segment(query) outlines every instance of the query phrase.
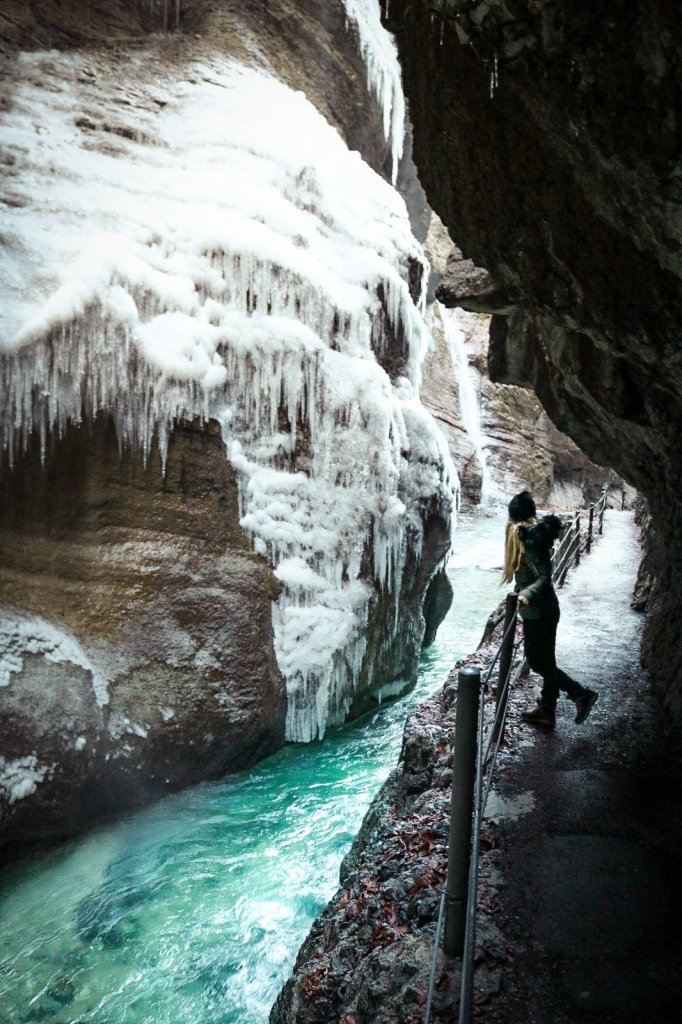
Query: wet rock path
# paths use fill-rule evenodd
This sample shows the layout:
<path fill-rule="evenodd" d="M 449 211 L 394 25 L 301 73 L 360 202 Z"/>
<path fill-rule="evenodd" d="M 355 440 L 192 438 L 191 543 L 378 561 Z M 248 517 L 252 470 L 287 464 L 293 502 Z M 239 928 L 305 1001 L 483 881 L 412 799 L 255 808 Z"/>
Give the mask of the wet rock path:
<path fill-rule="evenodd" d="M 562 615 L 557 644 L 558 663 L 570 674 L 599 691 L 599 701 L 584 726 L 573 725 L 574 705 L 562 699 L 554 732 L 519 726 L 519 713 L 530 701 L 527 687 L 513 696 L 510 711 L 510 738 L 489 810 L 492 845 L 483 857 L 481 890 L 497 892 L 498 922 L 511 954 L 503 969 L 499 990 L 478 1009 L 478 1019 L 507 1024 L 673 1024 L 682 1019 L 679 922 L 679 855 L 680 847 L 679 784 L 661 757 L 654 704 L 648 680 L 632 653 L 639 648 L 643 618 L 629 607 L 640 554 L 632 514 L 608 512 L 603 535 L 589 558 L 577 567 L 561 594 Z"/>

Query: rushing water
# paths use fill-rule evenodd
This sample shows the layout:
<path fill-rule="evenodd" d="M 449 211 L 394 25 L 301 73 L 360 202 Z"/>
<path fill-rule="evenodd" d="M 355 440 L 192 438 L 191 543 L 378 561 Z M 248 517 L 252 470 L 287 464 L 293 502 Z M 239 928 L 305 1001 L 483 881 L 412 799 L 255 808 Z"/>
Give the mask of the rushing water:
<path fill-rule="evenodd" d="M 314 744 L 289 746 L 247 772 L 189 790 L 32 860 L 5 868 L 0 874 L 0 1022 L 10 1024 L 263 1024 L 313 919 L 337 887 L 339 865 L 374 793 L 397 762 L 405 714 L 441 682 L 454 661 L 476 647 L 487 615 L 497 601 L 502 529 L 499 518 L 462 517 L 449 570 L 456 599 L 433 647 L 423 656 L 419 684 L 407 698 L 389 705 Z"/>

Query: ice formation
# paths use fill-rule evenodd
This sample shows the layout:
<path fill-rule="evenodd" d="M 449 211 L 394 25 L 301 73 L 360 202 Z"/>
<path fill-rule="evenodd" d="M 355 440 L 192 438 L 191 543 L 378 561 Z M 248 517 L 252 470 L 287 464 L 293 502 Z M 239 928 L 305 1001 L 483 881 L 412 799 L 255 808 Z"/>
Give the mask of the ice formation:
<path fill-rule="evenodd" d="M 410 268 L 425 263 L 400 196 L 353 152 L 304 97 L 262 73 L 219 59 L 192 67 L 184 82 L 164 82 L 160 73 L 143 89 L 141 57 L 132 93 L 125 75 L 107 68 L 88 78 L 86 61 L 77 55 L 22 55 L 21 74 L 0 140 L 13 154 L 12 201 L 4 218 L 5 247 L 0 268 L 5 290 L 0 339 L 0 401 L 4 444 L 11 456 L 37 431 L 45 447 L 50 433 L 103 411 L 113 414 L 120 440 L 148 453 L 156 437 L 163 456 L 174 420 L 196 416 L 217 418 L 239 479 L 242 523 L 255 548 L 274 565 L 284 588 L 273 612 L 276 654 L 289 691 L 288 736 L 307 741 L 344 717 L 360 677 L 370 603 L 381 589 L 392 596 L 397 628 L 402 570 L 410 551 L 419 551 L 425 508 L 450 516 L 457 481 L 443 437 L 419 403 L 419 369 L 424 347 L 424 321 L 406 283 Z M 390 338 L 393 380 L 381 366 Z"/>
<path fill-rule="evenodd" d="M 392 165 L 392 183 L 396 183 L 399 165 L 403 152 L 405 125 L 405 103 L 399 62 L 396 47 L 392 37 L 382 26 L 379 0 L 344 0 L 347 17 L 356 27 L 361 54 L 366 64 L 369 90 L 375 95 L 383 111 L 383 124 L 385 136 L 391 145 Z"/>
<path fill-rule="evenodd" d="M 12 760 L 8 760 L 0 755 L 0 792 L 10 804 L 33 794 L 36 790 L 39 783 L 43 781 L 50 771 L 48 767 L 40 765 L 35 753 L 24 757 Z"/>
<path fill-rule="evenodd" d="M 482 429 L 480 401 L 475 388 L 469 363 L 465 340 L 465 332 L 459 318 L 460 310 L 450 309 L 438 304 L 444 327 L 445 336 L 455 372 L 458 388 L 458 394 L 462 423 L 474 448 L 481 472 L 481 487 L 480 504 L 485 505 L 490 502 L 492 489 L 490 469 L 487 464 L 488 452 L 486 445 L 487 439 Z"/>

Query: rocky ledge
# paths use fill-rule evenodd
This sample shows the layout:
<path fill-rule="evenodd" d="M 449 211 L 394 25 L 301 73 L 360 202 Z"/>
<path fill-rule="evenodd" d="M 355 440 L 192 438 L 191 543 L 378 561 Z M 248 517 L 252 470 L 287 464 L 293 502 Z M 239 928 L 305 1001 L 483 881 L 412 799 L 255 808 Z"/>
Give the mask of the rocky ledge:
<path fill-rule="evenodd" d="M 400 762 L 374 800 L 341 870 L 341 887 L 314 925 L 298 955 L 294 970 L 271 1012 L 271 1024 L 422 1024 L 432 964 L 441 890 L 446 873 L 452 770 L 452 736 L 454 728 L 457 676 L 455 669 L 440 692 L 419 706 L 406 721 Z M 492 914 L 499 904 L 493 870 L 485 872 L 478 924 L 476 990 L 480 1002 L 499 989 L 501 972 L 510 955 Z M 447 961 L 439 952 L 432 1012 L 433 1024 L 455 1023 L 460 979 L 460 961 Z M 485 823 L 481 844 L 488 849 L 494 845 L 494 823 Z"/>
<path fill-rule="evenodd" d="M 610 465 L 648 499 L 653 521 L 651 564 L 655 574 L 644 652 L 672 722 L 682 723 L 682 590 L 679 567 L 682 563 L 681 470 L 679 451 L 682 387 L 679 340 L 682 317 L 682 168 L 679 137 L 682 25 L 676 5 L 650 0 L 564 4 L 546 0 L 390 0 L 385 22 L 396 35 L 414 127 L 414 156 L 428 199 L 468 259 L 487 270 L 493 283 L 490 365 L 493 380 L 532 386 L 551 419 L 597 463 Z M 483 294 L 478 286 L 473 308 L 482 309 Z M 466 280 L 458 291 L 473 291 Z"/>
<path fill-rule="evenodd" d="M 239 525 L 236 481 L 216 424 L 178 426 L 171 437 L 165 475 L 156 449 L 145 466 L 137 453 L 120 452 L 112 420 L 99 419 L 93 425 L 70 428 L 62 440 L 49 445 L 42 468 L 38 442 L 10 470 L 5 466 L 0 486 L 0 541 L 4 553 L 0 570 L 0 730 L 3 740 L 0 762 L 0 857 L 12 857 L 32 842 L 71 835 L 94 819 L 141 804 L 175 789 L 252 763 L 284 743 L 286 693 L 273 650 L 271 606 L 279 586 L 266 561 L 252 552 Z"/>

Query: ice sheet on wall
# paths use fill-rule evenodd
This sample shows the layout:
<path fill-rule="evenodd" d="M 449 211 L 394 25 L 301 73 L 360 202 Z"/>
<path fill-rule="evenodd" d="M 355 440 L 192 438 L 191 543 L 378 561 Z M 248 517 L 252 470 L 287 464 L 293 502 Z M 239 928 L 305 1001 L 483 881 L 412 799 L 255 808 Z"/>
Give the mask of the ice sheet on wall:
<path fill-rule="evenodd" d="M 419 295 L 414 300 L 406 281 L 425 262 L 399 195 L 355 154 L 304 97 L 264 74 L 221 59 L 191 66 L 182 83 L 145 69 L 139 56 L 134 75 L 99 56 L 99 64 L 78 55 L 22 55 L 10 110 L 4 115 L 0 143 L 12 160 L 4 222 L 0 370 L 3 443 L 11 456 L 37 431 L 46 445 L 50 432 L 105 411 L 114 416 L 120 441 L 148 453 L 155 437 L 163 455 L 174 420 L 196 416 L 217 418 L 239 479 L 242 523 L 255 549 L 270 560 L 284 586 L 273 615 L 277 658 L 289 691 L 288 736 L 310 740 L 344 717 L 362 670 L 369 606 L 379 591 L 390 593 L 397 627 L 402 569 L 409 551 L 419 552 L 425 507 L 450 515 L 457 480 L 441 434 L 419 403 L 419 369 L 425 342 Z"/>

